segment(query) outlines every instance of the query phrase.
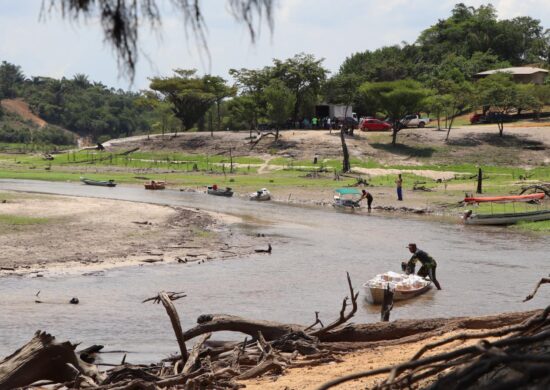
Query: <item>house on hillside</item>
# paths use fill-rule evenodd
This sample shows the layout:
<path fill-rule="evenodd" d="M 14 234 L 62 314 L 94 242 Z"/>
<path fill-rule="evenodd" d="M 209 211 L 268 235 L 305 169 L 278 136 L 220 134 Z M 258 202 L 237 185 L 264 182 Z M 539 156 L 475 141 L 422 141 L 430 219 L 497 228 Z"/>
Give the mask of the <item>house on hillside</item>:
<path fill-rule="evenodd" d="M 482 78 L 492 74 L 499 73 L 508 73 L 512 75 L 514 81 L 520 83 L 524 83 L 543 84 L 544 78 L 548 75 L 549 71 L 541 68 L 531 67 L 512 67 L 506 68 L 485 71 L 478 73 L 473 77 Z"/>

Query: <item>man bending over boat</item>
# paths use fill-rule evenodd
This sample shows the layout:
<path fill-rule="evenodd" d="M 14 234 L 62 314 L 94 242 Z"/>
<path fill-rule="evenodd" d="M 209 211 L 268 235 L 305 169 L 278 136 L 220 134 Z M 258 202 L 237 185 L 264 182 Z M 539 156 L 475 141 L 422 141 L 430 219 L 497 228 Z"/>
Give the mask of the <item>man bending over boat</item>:
<path fill-rule="evenodd" d="M 413 254 L 409 261 L 407 263 L 403 262 L 402 265 L 402 269 L 408 274 L 414 274 L 416 262 L 419 261 L 422 265 L 417 274 L 418 275 L 424 277 L 429 277 L 439 291 L 442 288 L 436 278 L 436 273 L 437 263 L 429 254 L 422 250 L 418 249 L 416 243 L 410 243 L 408 246 L 409 251 Z"/>

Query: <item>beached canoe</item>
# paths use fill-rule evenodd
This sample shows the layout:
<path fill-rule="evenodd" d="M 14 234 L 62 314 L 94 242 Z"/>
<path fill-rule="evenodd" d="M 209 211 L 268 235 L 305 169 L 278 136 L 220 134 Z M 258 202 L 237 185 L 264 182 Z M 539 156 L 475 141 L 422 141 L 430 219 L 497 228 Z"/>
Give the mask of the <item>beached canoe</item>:
<path fill-rule="evenodd" d="M 85 183 L 84 184 L 97 186 L 114 187 L 116 186 L 116 183 L 112 180 L 95 180 L 84 178 L 80 178 L 81 182 Z"/>
<path fill-rule="evenodd" d="M 234 193 L 230 187 L 227 187 L 223 189 L 218 189 L 220 188 L 215 189 L 211 186 L 207 186 L 207 194 L 211 195 L 227 197 L 232 197 Z"/>
<path fill-rule="evenodd" d="M 426 292 L 431 288 L 431 280 L 413 274 L 409 275 L 389 271 L 385 273 L 377 275 L 376 277 L 370 280 L 363 285 L 366 295 L 367 301 L 372 304 L 380 304 L 383 302 L 384 290 L 389 286 L 394 293 L 393 299 L 394 301 L 410 299 Z"/>
<path fill-rule="evenodd" d="M 145 183 L 144 185 L 145 189 L 150 190 L 161 190 L 165 189 L 165 184 L 167 184 L 163 181 L 152 181 L 148 183 Z"/>
<path fill-rule="evenodd" d="M 481 203 L 492 202 L 496 203 L 509 202 L 524 202 L 537 200 L 541 200 L 545 197 L 545 193 L 533 193 L 535 194 L 519 195 L 502 196 L 484 197 L 465 197 L 464 202 L 469 204 L 474 203 Z"/>
<path fill-rule="evenodd" d="M 463 217 L 464 223 L 468 225 L 509 225 L 521 222 L 535 222 L 539 221 L 550 220 L 550 210 L 533 211 L 510 213 L 484 214 L 478 214 L 467 212 Z"/>

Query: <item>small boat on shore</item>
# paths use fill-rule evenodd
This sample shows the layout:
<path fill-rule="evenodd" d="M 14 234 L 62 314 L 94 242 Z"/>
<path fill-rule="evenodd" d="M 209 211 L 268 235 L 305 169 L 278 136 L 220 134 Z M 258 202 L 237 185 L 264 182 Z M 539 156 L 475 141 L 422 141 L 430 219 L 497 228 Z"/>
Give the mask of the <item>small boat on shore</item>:
<path fill-rule="evenodd" d="M 360 202 L 361 193 L 358 189 L 354 188 L 340 188 L 335 190 L 335 193 L 332 204 L 335 209 L 346 211 L 354 211 L 361 207 Z"/>
<path fill-rule="evenodd" d="M 221 189 L 214 186 L 208 186 L 207 189 L 207 194 L 211 195 L 227 197 L 232 197 L 234 193 L 232 189 L 233 188 L 228 187 Z"/>
<path fill-rule="evenodd" d="M 152 180 L 149 182 L 144 184 L 145 189 L 150 190 L 161 190 L 165 189 L 165 186 L 166 182 L 164 181 L 156 181 Z"/>
<path fill-rule="evenodd" d="M 512 210 L 503 212 L 493 213 L 493 206 L 491 205 L 491 213 L 477 213 L 472 210 L 468 210 L 463 214 L 462 218 L 465 224 L 470 225 L 509 225 L 521 222 L 535 222 L 539 221 L 550 220 L 550 209 L 531 210 L 527 210 L 527 205 L 525 210 L 521 211 L 517 210 L 514 204 L 518 202 L 526 202 L 538 204 L 545 198 L 545 193 L 533 193 L 535 194 L 521 195 L 500 196 L 486 197 L 465 197 L 464 201 L 466 204 L 493 203 L 512 203 Z"/>
<path fill-rule="evenodd" d="M 407 275 L 389 271 L 383 274 L 376 275 L 376 277 L 366 282 L 363 286 L 365 290 L 367 301 L 372 304 L 381 304 L 383 301 L 384 291 L 388 286 L 394 292 L 393 301 L 410 299 L 426 292 L 431 288 L 431 280 L 413 274 Z"/>
<path fill-rule="evenodd" d="M 545 193 L 533 193 L 535 194 L 517 195 L 504 196 L 482 197 L 476 197 L 472 196 L 464 198 L 464 202 L 468 204 L 483 203 L 491 202 L 495 203 L 518 202 L 525 202 L 532 201 L 541 200 L 545 197 Z"/>
<path fill-rule="evenodd" d="M 269 191 L 265 188 L 262 188 L 262 189 L 250 194 L 249 199 L 253 201 L 267 201 L 271 199 L 271 195 Z"/>
<path fill-rule="evenodd" d="M 533 211 L 509 213 L 487 214 L 477 214 L 470 211 L 466 212 L 463 216 L 464 223 L 468 225 L 508 225 L 515 224 L 519 222 L 535 222 L 547 220 L 550 220 L 550 210 L 541 210 L 539 211 Z"/>
<path fill-rule="evenodd" d="M 111 187 L 115 187 L 116 183 L 112 180 L 94 180 L 81 177 L 80 179 L 84 184 L 98 186 Z"/>

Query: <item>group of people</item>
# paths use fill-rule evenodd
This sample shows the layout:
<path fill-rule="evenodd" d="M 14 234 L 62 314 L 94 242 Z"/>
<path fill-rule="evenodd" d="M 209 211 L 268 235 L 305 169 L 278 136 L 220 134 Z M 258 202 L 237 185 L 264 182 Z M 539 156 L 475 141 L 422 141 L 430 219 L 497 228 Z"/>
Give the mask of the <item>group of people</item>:
<path fill-rule="evenodd" d="M 340 122 L 338 118 L 334 117 L 333 118 L 329 117 L 325 117 L 319 118 L 315 116 L 311 118 L 304 118 L 300 120 L 293 123 L 294 127 L 298 129 L 323 129 L 327 130 L 339 128 Z"/>
<path fill-rule="evenodd" d="M 360 197 L 359 202 L 365 199 L 367 200 L 367 204 L 368 212 L 371 212 L 372 208 L 373 198 L 372 194 L 368 191 L 364 189 L 362 191 L 361 199 Z M 396 184 L 397 198 L 398 201 L 403 201 L 403 195 L 402 188 L 403 182 L 402 175 L 398 173 L 398 177 L 395 181 Z"/>

